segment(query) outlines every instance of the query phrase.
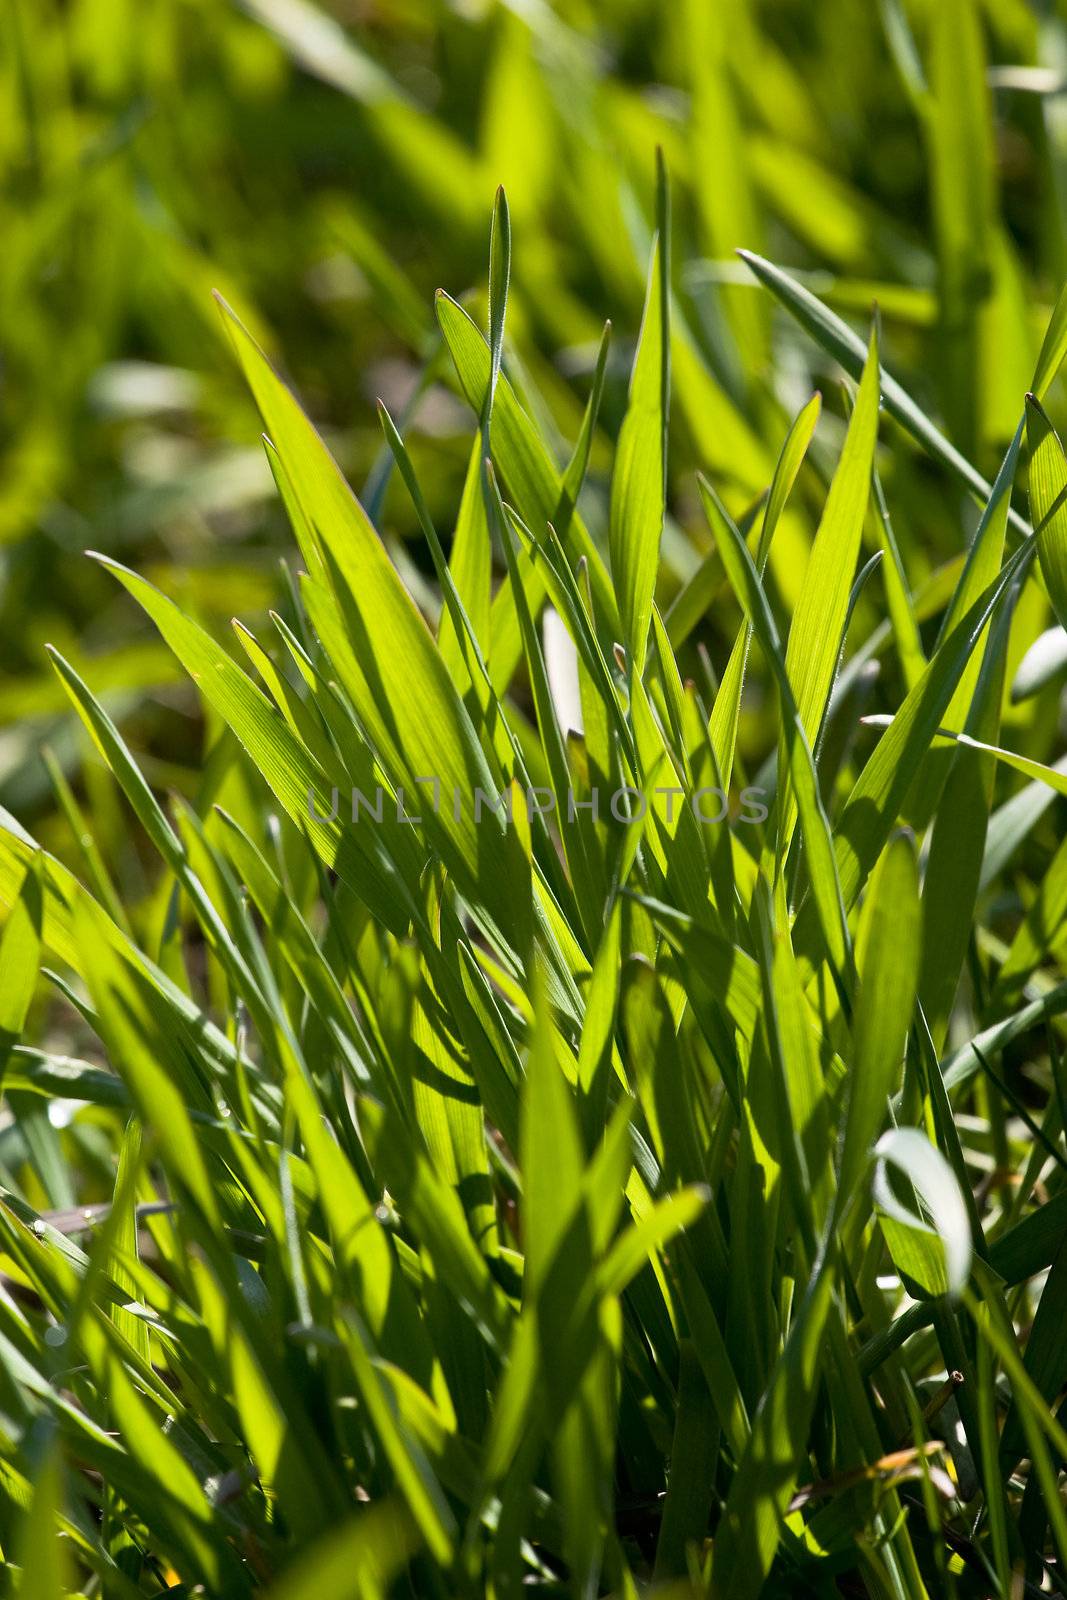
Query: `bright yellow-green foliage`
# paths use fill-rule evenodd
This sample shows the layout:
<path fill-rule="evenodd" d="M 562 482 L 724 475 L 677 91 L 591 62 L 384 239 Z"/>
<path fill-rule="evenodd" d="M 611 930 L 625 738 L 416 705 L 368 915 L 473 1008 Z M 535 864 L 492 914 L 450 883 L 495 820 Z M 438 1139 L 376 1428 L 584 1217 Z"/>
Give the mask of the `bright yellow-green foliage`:
<path fill-rule="evenodd" d="M 1067 1352 L 1067 988 L 1064 703 L 1067 663 L 1067 457 L 1064 452 L 1067 25 L 1024 1 L 488 0 L 7 0 L 0 32 L 0 309 L 0 1593 L 25 1597 L 517 1600 L 520 1595 L 1008 1600 L 1064 1588 Z"/>

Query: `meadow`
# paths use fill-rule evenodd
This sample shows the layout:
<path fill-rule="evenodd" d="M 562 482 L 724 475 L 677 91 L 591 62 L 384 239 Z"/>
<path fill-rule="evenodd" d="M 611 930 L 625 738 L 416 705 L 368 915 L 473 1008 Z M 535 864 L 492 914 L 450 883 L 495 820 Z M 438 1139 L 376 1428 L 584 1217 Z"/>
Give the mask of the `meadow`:
<path fill-rule="evenodd" d="M 1067 842 L 1067 394 L 1067 22 L 1030 0 L 676 0 L 6 0 L 0 52 L 0 1594 L 24 1597 L 394 1600 L 398 1597 L 937 1600 L 1067 1593 Z"/>

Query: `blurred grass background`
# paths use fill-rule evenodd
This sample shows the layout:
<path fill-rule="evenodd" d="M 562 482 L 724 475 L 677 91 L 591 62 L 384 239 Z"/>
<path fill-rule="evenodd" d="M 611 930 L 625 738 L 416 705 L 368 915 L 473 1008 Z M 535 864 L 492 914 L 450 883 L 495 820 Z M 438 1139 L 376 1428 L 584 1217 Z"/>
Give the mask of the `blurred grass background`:
<path fill-rule="evenodd" d="M 488 222 L 495 185 L 506 184 L 515 228 L 515 274 L 509 312 L 510 368 L 551 436 L 573 440 L 604 315 L 617 330 L 600 428 L 616 431 L 644 290 L 656 144 L 663 146 L 674 185 L 675 405 L 661 600 L 693 573 L 709 541 L 695 498 L 693 467 L 707 468 L 739 516 L 768 482 L 785 421 L 816 383 L 840 417 L 836 371 L 773 307 L 732 252 L 745 245 L 788 265 L 862 330 L 879 304 L 886 364 L 988 475 L 1014 430 L 1044 324 L 1067 269 L 1067 25 L 1055 6 L 1020 0 L 771 0 L 323 0 L 0 0 L 0 799 L 53 845 L 59 833 L 39 745 L 50 739 L 63 765 L 81 754 L 42 646 L 49 639 L 82 668 L 146 756 L 153 780 L 189 788 L 203 737 L 174 659 L 81 552 L 98 547 L 143 570 L 212 627 L 262 611 L 278 597 L 289 540 L 247 401 L 209 293 L 217 286 L 240 307 L 324 430 L 355 487 L 377 506 L 413 585 L 426 562 L 406 497 L 388 484 L 374 397 L 402 415 L 432 510 L 446 534 L 458 504 L 473 422 L 438 361 L 432 291 L 470 292 L 482 317 Z M 977 513 L 908 445 L 884 465 L 897 535 L 913 588 L 961 553 L 959 526 Z M 791 599 L 820 497 L 818 449 L 812 477 L 776 542 L 774 582 Z M 712 607 L 695 632 L 717 660 L 735 625 Z M 590 526 L 603 526 L 602 439 L 588 490 Z M 1040 743 L 1058 712 L 1055 694 L 1025 728 Z M 1031 637 L 1042 594 L 1031 585 L 1025 627 Z"/>

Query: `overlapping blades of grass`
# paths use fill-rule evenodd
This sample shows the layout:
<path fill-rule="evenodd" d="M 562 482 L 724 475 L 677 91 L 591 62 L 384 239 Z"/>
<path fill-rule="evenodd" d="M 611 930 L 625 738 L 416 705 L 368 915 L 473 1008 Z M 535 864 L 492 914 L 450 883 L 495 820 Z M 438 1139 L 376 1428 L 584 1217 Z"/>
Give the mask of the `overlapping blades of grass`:
<path fill-rule="evenodd" d="M 111 865 L 92 836 L 76 846 L 106 908 L 11 821 L 0 835 L 0 1040 L 14 1121 L 0 1123 L 0 1536 L 6 1553 L 58 1525 L 79 1581 L 125 1599 L 175 1584 L 214 1593 L 495 1594 L 642 1594 L 669 1580 L 693 1595 L 777 1596 L 842 1587 L 913 1600 L 948 1588 L 958 1557 L 1008 1592 L 1030 1549 L 1051 1566 L 1066 1533 L 1056 1485 L 1063 1274 L 1063 1015 L 1060 855 L 1033 892 L 1004 866 L 1049 849 L 1048 811 L 1011 784 L 1065 785 L 1029 710 L 1000 734 L 1005 667 L 1047 618 L 1032 562 L 1055 590 L 1062 452 L 1033 402 L 1027 416 L 1036 535 L 1003 560 L 1021 432 L 1009 451 L 967 557 L 910 590 L 910 548 L 887 533 L 897 474 L 874 474 L 879 396 L 974 493 L 983 482 L 831 316 L 774 279 L 860 384 L 834 469 L 814 437 L 818 400 L 798 412 L 765 495 L 732 515 L 735 486 L 700 485 L 715 548 L 696 557 L 675 636 L 654 604 L 662 550 L 680 548 L 666 473 L 671 282 L 662 178 L 644 315 L 626 403 L 599 346 L 587 408 L 571 407 L 573 447 L 546 439 L 535 393 L 504 336 L 511 221 L 501 193 L 494 217 L 487 340 L 454 301 L 439 299 L 438 326 L 479 425 L 448 560 L 408 428 L 381 416 L 448 618 L 435 637 L 385 546 L 380 486 L 362 507 L 299 406 L 239 323 L 227 323 L 269 435 L 268 456 L 306 568 L 270 632 L 238 626 L 248 670 L 197 619 L 129 567 L 106 563 L 163 634 L 199 694 L 212 745 L 201 780 L 162 806 L 159 767 L 62 654 L 52 659 L 121 803 L 156 856 L 154 892 L 113 917 Z M 873 481 L 873 535 L 893 559 L 897 631 L 873 619 L 858 560 Z M 554 647 L 575 666 L 584 727 L 565 720 L 537 624 L 546 594 L 558 615 Z M 729 325 L 738 350 L 762 349 L 767 327 L 730 289 Z M 32 1043 L 38 1015 L 65 1019 L 72 1060 Z M 29 1482 L 53 1433 L 64 1461 L 31 1504 Z M 960 797 L 972 801 L 963 860 L 950 870 Z M 857 682 L 874 698 L 879 741 L 857 724 Z M 720 59 L 697 75 L 705 129 Z M 621 427 L 610 474 L 600 404 Z M 87 822 L 69 783 L 63 817 Z"/>

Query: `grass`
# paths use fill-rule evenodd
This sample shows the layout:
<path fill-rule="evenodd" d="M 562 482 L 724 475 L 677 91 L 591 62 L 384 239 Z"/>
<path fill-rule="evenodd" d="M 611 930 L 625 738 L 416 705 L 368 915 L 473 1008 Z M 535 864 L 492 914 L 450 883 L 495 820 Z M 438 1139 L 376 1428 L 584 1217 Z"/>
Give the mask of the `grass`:
<path fill-rule="evenodd" d="M 998 140 L 1053 163 L 1056 122 L 1032 126 L 1052 37 L 1023 6 L 886 7 L 854 30 L 849 80 L 821 23 L 684 5 L 462 17 L 383 8 L 383 37 L 340 33 L 304 4 L 218 14 L 238 86 L 215 95 L 196 54 L 109 60 L 97 0 L 68 16 L 72 77 L 33 12 L 18 6 L 10 89 L 25 114 L 21 262 L 38 261 L 84 202 L 105 253 L 121 216 L 151 248 L 137 284 L 119 247 L 103 277 L 124 311 L 114 324 L 63 274 L 21 325 L 15 365 L 38 404 L 16 440 L 8 525 L 12 683 L 0 854 L 0 1544 L 5 1592 L 22 1596 L 518 1596 L 999 1596 L 1065 1591 L 1067 1229 L 1062 686 L 1067 668 L 1067 460 L 1059 436 L 1067 313 L 1053 184 L 1025 209 L 999 179 Z M 295 111 L 273 134 L 280 173 L 261 264 L 235 194 L 203 192 L 204 226 L 233 267 L 212 309 L 205 264 L 143 198 L 179 194 L 181 134 L 205 176 L 255 100 Z M 305 175 L 299 127 L 328 94 L 404 193 L 371 173 L 358 211 Z M 280 345 L 241 291 L 344 259 L 362 271 L 360 310 L 333 299 Z M 436 120 L 398 82 L 421 37 L 448 54 L 491 39 L 493 71 L 476 152 L 460 123 L 465 66 L 446 71 Z M 930 217 L 902 222 L 864 116 L 886 141 L 904 116 L 920 131 Z M 170 401 L 94 422 L 83 389 L 130 382 L 128 316 Z M 414 218 L 442 230 L 440 269 L 488 292 L 431 302 L 395 258 Z M 92 163 L 108 198 L 70 186 L 85 146 L 141 83 L 164 110 Z M 339 329 L 409 365 L 398 395 L 353 406 Z M 140 446 L 193 484 L 138 499 L 129 464 Z M 845 154 L 820 126 L 800 62 L 833 88 Z M 198 332 L 170 319 L 156 279 L 180 264 Z M 47 364 L 65 318 L 85 346 L 67 368 Z M 643 94 L 640 76 L 684 84 L 684 104 Z M 218 120 L 182 106 L 186 67 Z M 198 396 L 169 414 L 183 373 Z M 509 185 L 481 204 L 489 166 Z"/>

